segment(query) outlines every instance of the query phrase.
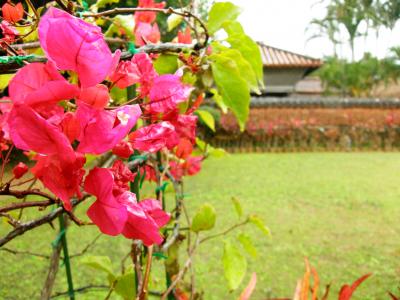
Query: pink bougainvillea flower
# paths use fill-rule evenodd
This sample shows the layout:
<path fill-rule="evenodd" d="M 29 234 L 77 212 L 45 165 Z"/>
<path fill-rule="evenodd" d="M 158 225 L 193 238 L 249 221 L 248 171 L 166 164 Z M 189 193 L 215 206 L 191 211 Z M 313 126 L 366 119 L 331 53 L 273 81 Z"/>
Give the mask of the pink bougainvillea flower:
<path fill-rule="evenodd" d="M 187 174 L 191 176 L 192 176 L 200 172 L 201 168 L 201 163 L 203 160 L 204 159 L 203 156 L 191 156 L 193 157 L 188 157 L 184 163 L 183 166 L 186 171 Z"/>
<path fill-rule="evenodd" d="M 98 110 L 93 108 L 85 103 L 81 103 L 78 108 L 77 113 L 77 118 L 79 119 L 81 128 L 81 133 L 78 139 L 80 143 L 77 150 L 80 152 L 85 153 L 101 154 L 113 148 L 117 144 L 126 136 L 136 123 L 141 114 L 141 110 L 139 105 L 126 105 L 114 110 Z"/>
<path fill-rule="evenodd" d="M 118 65 L 115 71 L 111 74 L 109 78 L 118 88 L 123 89 L 134 84 L 139 82 L 140 80 L 140 74 L 136 64 L 132 61 L 121 61 Z"/>
<path fill-rule="evenodd" d="M 158 230 L 169 221 L 170 216 L 161 209 L 160 203 L 156 200 L 148 199 L 137 203 L 135 194 L 126 191 L 116 195 L 114 193 L 115 178 L 112 171 L 108 169 L 102 169 L 95 167 L 86 178 L 85 183 L 85 190 L 89 193 L 95 195 L 97 199 L 89 209 L 87 213 L 89 217 L 99 228 L 103 233 L 111 235 L 117 235 L 121 233 L 126 237 L 132 239 L 141 239 L 147 247 L 155 243 L 160 244 L 163 239 Z"/>
<path fill-rule="evenodd" d="M 120 196 L 120 201 L 126 205 L 128 210 L 128 220 L 124 228 L 122 233 L 126 238 L 133 239 L 140 239 L 147 246 L 154 244 L 161 244 L 164 238 L 159 234 L 159 229 L 169 222 L 170 216 L 162 210 L 160 202 L 153 199 L 144 199 L 137 204 L 135 194 L 127 192 Z"/>
<path fill-rule="evenodd" d="M 135 15 L 135 22 L 137 23 L 141 22 L 148 23 L 153 23 L 156 19 L 156 12 L 146 11 L 142 11 L 144 12 L 136 12 Z M 139 0 L 138 7 L 141 8 L 164 8 L 166 3 L 165 2 L 155 3 L 154 0 Z"/>
<path fill-rule="evenodd" d="M 170 121 L 174 126 L 176 131 L 181 138 L 186 138 L 190 140 L 193 144 L 195 142 L 196 134 L 196 132 L 197 116 L 193 115 L 185 115 L 179 114 L 177 118 L 175 119 L 171 119 Z"/>
<path fill-rule="evenodd" d="M 8 122 L 10 130 L 10 136 L 15 146 L 20 149 L 29 151 L 31 150 L 41 154 L 45 154 L 49 155 L 62 153 L 64 156 L 69 157 L 73 154 L 73 150 L 68 139 L 61 131 L 58 127 L 50 123 L 42 117 L 30 107 L 25 105 L 14 105 L 14 106 L 9 116 Z"/>
<path fill-rule="evenodd" d="M 67 100 L 76 96 L 80 92 L 77 86 L 71 84 L 60 75 L 52 62 L 47 62 L 46 64 L 40 63 L 32 63 L 21 68 L 11 80 L 9 86 L 9 93 L 10 97 L 14 103 L 23 103 L 28 105 L 53 104 L 58 102 L 61 100 Z"/>
<path fill-rule="evenodd" d="M 1 113 L 0 118 L 0 127 L 2 134 L 2 138 L 8 140 L 10 139 L 9 132 L 9 127 L 8 122 L 9 114 L 13 106 L 13 104 L 11 103 L 11 99 L 7 97 L 2 97 L 0 100 L 6 101 L 10 101 L 9 103 L 0 103 L 0 109 Z"/>
<path fill-rule="evenodd" d="M 107 86 L 106 86 L 102 84 L 98 84 L 95 86 L 91 87 L 82 89 L 77 99 L 79 101 L 81 101 L 97 109 L 102 109 L 107 106 L 110 99 L 110 98 Z"/>
<path fill-rule="evenodd" d="M 189 44 L 191 44 L 192 43 L 190 27 L 188 25 L 183 33 L 180 29 L 177 34 L 178 39 L 178 43 Z"/>
<path fill-rule="evenodd" d="M 79 137 L 80 131 L 80 125 L 79 121 L 74 113 L 70 112 L 68 112 L 64 114 L 63 119 L 60 124 L 63 132 L 68 139 L 69 139 L 70 143 L 72 143 Z"/>
<path fill-rule="evenodd" d="M 81 154 L 73 153 L 73 156 L 66 157 L 62 151 L 61 153 L 47 156 L 38 155 L 36 156 L 37 163 L 31 170 L 35 177 L 42 181 L 45 187 L 47 188 L 63 201 L 65 209 L 71 210 L 71 205 L 70 198 L 76 195 L 80 198 L 81 194 L 80 187 L 85 171 L 83 168 L 85 161 L 85 157 Z"/>
<path fill-rule="evenodd" d="M 113 147 L 112 152 L 114 154 L 122 158 L 128 159 L 134 152 L 134 150 L 130 142 L 128 142 L 123 140 L 121 141 Z"/>
<path fill-rule="evenodd" d="M 160 33 L 158 25 L 156 23 L 152 25 L 148 23 L 145 23 L 141 22 L 136 24 L 135 32 L 135 39 L 136 45 L 141 46 L 142 46 L 146 45 L 148 41 L 149 42 L 156 44 L 160 41 Z"/>
<path fill-rule="evenodd" d="M 159 76 L 154 79 L 152 88 L 151 88 L 149 96 L 150 100 L 149 105 L 149 111 L 153 113 L 165 113 L 172 110 L 176 109 L 178 104 L 187 100 L 192 90 L 192 87 L 185 85 L 181 82 L 181 77 L 177 75 L 166 74 Z"/>
<path fill-rule="evenodd" d="M 19 21 L 23 18 L 24 13 L 24 9 L 22 5 L 23 4 L 19 2 L 15 5 L 10 2 L 6 2 L 1 8 L 2 13 L 4 20 L 5 20 L 11 23 L 15 23 Z"/>
<path fill-rule="evenodd" d="M 129 138 L 132 143 L 134 148 L 141 151 L 154 153 L 165 147 L 171 149 L 176 146 L 179 142 L 179 137 L 175 130 L 174 126 L 168 121 L 164 121 L 159 123 L 143 127 L 130 134 Z"/>
<path fill-rule="evenodd" d="M 113 56 L 102 34 L 100 27 L 90 24 L 63 11 L 51 6 L 40 20 L 39 25 L 39 37 L 40 43 L 48 58 L 53 61 L 59 69 L 74 71 L 78 73 L 80 82 L 82 87 L 90 87 L 102 82 L 115 67 L 120 55 L 119 51 Z"/>
<path fill-rule="evenodd" d="M 119 160 L 116 160 L 113 165 L 111 169 L 112 174 L 113 172 L 114 178 L 114 183 L 113 194 L 116 196 L 123 193 L 124 192 L 129 190 L 129 186 L 128 183 L 134 180 L 135 176 L 123 162 Z"/>
<path fill-rule="evenodd" d="M 176 156 L 179 158 L 185 159 L 190 156 L 190 155 L 193 151 L 193 146 L 190 140 L 186 138 L 181 138 L 175 152 Z"/>
<path fill-rule="evenodd" d="M 88 210 L 87 214 L 92 221 L 99 227 L 100 231 L 106 234 L 114 236 L 120 234 L 124 227 L 128 217 L 127 207 L 122 204 L 114 197 L 113 192 L 114 180 L 111 170 L 99 168 L 95 167 L 86 178 L 84 186 L 85 191 L 93 195 L 97 198 Z"/>
<path fill-rule="evenodd" d="M 0 28 L 2 31 L 5 41 L 9 43 L 13 43 L 15 40 L 15 39 L 19 34 L 18 30 L 5 20 L 2 20 L 0 24 Z"/>
<path fill-rule="evenodd" d="M 148 181 L 151 181 L 156 182 L 157 180 L 156 173 L 153 167 L 149 165 L 146 164 L 140 168 L 140 173 L 138 173 L 143 176 L 144 173 L 144 179 Z M 137 177 L 138 175 L 138 174 L 136 175 Z"/>
<path fill-rule="evenodd" d="M 140 86 L 139 90 L 141 97 L 144 97 L 148 95 L 153 84 L 154 79 L 155 79 L 158 75 L 154 68 L 151 60 L 147 53 L 138 53 L 133 56 L 131 60 L 137 67 L 139 74 L 140 82 L 139 80 Z"/>
<path fill-rule="evenodd" d="M 13 174 L 15 179 L 19 179 L 20 178 L 25 174 L 27 173 L 29 169 L 27 165 L 22 162 L 19 162 L 12 170 Z"/>
<path fill-rule="evenodd" d="M 201 163 L 203 159 L 203 156 L 192 156 L 187 158 L 185 162 L 181 163 L 175 161 L 171 161 L 169 165 L 171 174 L 173 175 L 176 180 L 181 180 L 182 177 L 187 175 L 192 176 L 198 173 L 201 169 Z"/>

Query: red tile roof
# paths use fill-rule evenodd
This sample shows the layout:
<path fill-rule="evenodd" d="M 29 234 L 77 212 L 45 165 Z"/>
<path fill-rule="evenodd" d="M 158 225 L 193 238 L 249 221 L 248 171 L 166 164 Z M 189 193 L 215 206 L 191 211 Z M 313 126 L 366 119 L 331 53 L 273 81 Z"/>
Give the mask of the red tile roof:
<path fill-rule="evenodd" d="M 284 50 L 267 45 L 261 42 L 258 42 L 262 58 L 263 64 L 265 67 L 270 68 L 318 68 L 324 64 L 322 60 L 298 54 L 285 50 Z"/>

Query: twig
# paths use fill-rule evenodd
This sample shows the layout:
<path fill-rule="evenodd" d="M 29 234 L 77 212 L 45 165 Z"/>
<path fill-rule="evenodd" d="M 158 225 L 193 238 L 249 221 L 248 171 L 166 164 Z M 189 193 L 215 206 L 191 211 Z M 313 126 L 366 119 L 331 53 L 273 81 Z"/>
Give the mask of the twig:
<path fill-rule="evenodd" d="M 148 249 L 147 253 L 147 259 L 145 272 L 142 286 L 139 294 L 137 299 L 140 300 L 145 300 L 147 296 L 148 292 L 147 288 L 148 286 L 151 268 L 152 262 L 153 246 L 150 246 L 146 248 Z"/>
<path fill-rule="evenodd" d="M 44 224 L 49 223 L 52 221 L 65 211 L 66 210 L 62 207 L 58 207 L 51 212 L 37 219 L 23 223 L 22 223 L 13 230 L 9 232 L 6 236 L 0 238 L 0 247 L 6 244 L 18 236 L 22 235 L 26 232 Z M 73 207 L 84 201 L 87 197 L 84 197 L 80 200 L 72 200 L 71 203 Z"/>
<path fill-rule="evenodd" d="M 144 12 L 148 11 L 167 14 L 174 14 L 179 15 L 185 18 L 193 18 L 202 28 L 204 32 L 205 36 L 205 40 L 200 46 L 200 48 L 206 48 L 208 44 L 209 36 L 208 30 L 204 22 L 197 16 L 193 14 L 189 11 L 181 11 L 175 10 L 170 7 L 165 9 L 161 8 L 145 8 L 138 7 L 134 8 L 116 8 L 109 10 L 104 11 L 97 13 L 84 13 L 81 17 L 95 17 L 95 18 L 112 15 L 119 14 L 129 14 L 137 12 Z"/>
<path fill-rule="evenodd" d="M 47 300 L 50 298 L 54 285 L 59 266 L 60 265 L 59 261 L 62 247 L 61 243 L 58 243 L 54 248 L 53 246 L 53 251 L 51 256 L 50 259 L 50 263 L 45 282 L 41 291 L 41 300 Z"/>
<path fill-rule="evenodd" d="M 3 251 L 11 253 L 15 255 L 29 255 L 43 258 L 48 259 L 50 258 L 50 256 L 38 253 L 36 253 L 28 251 L 20 251 L 4 247 L 2 247 L 1 249 L 0 247 L 0 251 Z"/>
<path fill-rule="evenodd" d="M 212 239 L 225 235 L 237 228 L 245 225 L 249 223 L 250 222 L 249 219 L 246 219 L 246 220 L 240 223 L 234 225 L 223 231 L 219 233 L 217 233 L 213 235 L 208 236 L 200 240 L 200 244 Z"/>
<path fill-rule="evenodd" d="M 185 274 L 187 270 L 191 264 L 192 260 L 192 256 L 193 256 L 199 244 L 199 240 L 197 236 L 196 235 L 196 239 L 195 244 L 194 244 L 184 265 L 168 288 L 163 294 L 161 298 L 161 300 L 165 300 L 172 291 L 173 291 L 177 284 L 178 284 Z"/>
<path fill-rule="evenodd" d="M 97 241 L 103 234 L 101 233 L 99 233 L 90 243 L 86 245 L 86 246 L 81 252 L 74 254 L 70 255 L 70 259 L 72 259 L 72 258 L 84 255 L 90 248 L 94 246 L 94 245 Z"/>
<path fill-rule="evenodd" d="M 137 49 L 138 52 L 151 53 L 159 53 L 172 52 L 177 53 L 190 50 L 197 50 L 198 46 L 195 44 L 188 45 L 190 44 L 168 43 L 164 43 L 160 44 L 149 44 L 141 47 Z M 12 62 L 8 62 L 0 64 L 0 74 L 7 74 L 16 72 L 21 67 L 18 63 Z M 30 62 L 47 62 L 47 58 L 44 56 L 35 56 L 28 61 Z M 125 51 L 121 53 L 121 59 L 124 60 L 130 59 L 133 55 L 131 52 Z"/>
<path fill-rule="evenodd" d="M 3 207 L 0 208 L 0 213 L 6 212 L 14 210 L 19 209 L 30 207 L 46 207 L 55 203 L 55 202 L 48 200 L 44 201 L 35 201 L 29 202 L 13 203 L 7 206 Z"/>
<path fill-rule="evenodd" d="M 109 286 L 103 285 L 90 285 L 86 286 L 75 289 L 74 290 L 75 293 L 85 293 L 91 291 L 89 290 L 102 289 L 109 289 Z M 69 292 L 67 291 L 63 292 L 58 292 L 51 296 L 51 299 L 57 298 L 63 296 L 68 295 Z"/>
<path fill-rule="evenodd" d="M 47 199 L 52 202 L 55 203 L 57 202 L 55 198 L 49 194 L 36 190 L 22 190 L 24 191 L 11 190 L 6 186 L 1 190 L 0 191 L 0 195 L 5 195 L 12 196 L 18 199 L 21 199 L 29 195 L 35 195 L 40 196 Z"/>

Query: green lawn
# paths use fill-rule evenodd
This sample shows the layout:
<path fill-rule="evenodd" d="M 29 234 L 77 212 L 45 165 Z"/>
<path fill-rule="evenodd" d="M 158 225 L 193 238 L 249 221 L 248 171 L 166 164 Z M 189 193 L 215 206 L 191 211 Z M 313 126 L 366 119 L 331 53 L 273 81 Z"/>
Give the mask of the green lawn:
<path fill-rule="evenodd" d="M 213 203 L 218 213 L 217 228 L 225 228 L 235 220 L 236 216 L 230 201 L 231 195 L 240 198 L 246 211 L 259 214 L 272 231 L 272 238 L 263 237 L 256 229 L 251 229 L 250 234 L 255 238 L 258 249 L 258 258 L 252 261 L 248 267 L 247 281 L 251 271 L 257 272 L 258 282 L 253 299 L 266 299 L 270 297 L 291 297 L 297 282 L 304 272 L 304 257 L 308 257 L 319 273 L 323 285 L 332 282 L 333 289 L 330 299 L 337 299 L 337 289 L 344 283 L 350 283 L 363 274 L 373 272 L 373 276 L 360 287 L 352 299 L 388 299 L 387 290 L 398 292 L 397 288 L 400 284 L 400 153 L 294 153 L 290 154 L 239 154 L 206 161 L 202 171 L 197 177 L 190 178 L 185 185 L 188 204 L 192 211 L 203 202 Z M 12 254 L 0 251 L 0 299 L 37 299 L 46 274 L 47 260 Z M 222 240 L 216 240 L 202 247 L 195 259 L 197 270 L 197 287 L 205 289 L 205 299 L 235 299 L 234 295 L 228 293 L 222 273 L 221 259 L 222 251 Z M 51 253 L 51 242 L 57 233 L 47 226 L 14 240 L 7 247 L 14 249 Z M 119 259 L 129 251 L 129 242 L 121 238 L 104 237 L 100 238 L 92 253 L 111 256 L 116 268 L 119 268 Z M 68 231 L 71 254 L 80 251 L 95 235 L 97 231 L 93 225 L 78 229 L 74 224 Z M 91 283 L 104 283 L 104 275 L 79 265 L 79 259 L 73 259 L 75 286 L 81 286 Z M 63 269 L 60 269 L 56 291 L 62 291 L 66 289 Z M 104 293 L 83 294 L 77 299 L 104 299 Z M 3 223 L 0 227 L 0 234 L 9 228 Z"/>

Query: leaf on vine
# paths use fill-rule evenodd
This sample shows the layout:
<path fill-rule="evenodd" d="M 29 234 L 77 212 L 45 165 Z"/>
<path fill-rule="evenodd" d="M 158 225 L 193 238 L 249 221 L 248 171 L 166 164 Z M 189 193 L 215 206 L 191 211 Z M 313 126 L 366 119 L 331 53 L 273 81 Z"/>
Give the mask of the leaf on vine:
<path fill-rule="evenodd" d="M 236 49 L 241 53 L 243 58 L 248 61 L 252 68 L 255 73 L 258 84 L 262 87 L 264 87 L 263 72 L 263 64 L 259 47 L 250 37 L 245 34 L 240 23 L 235 21 L 225 22 L 223 25 L 224 29 L 228 34 L 227 42 L 230 44 L 232 49 Z"/>
<path fill-rule="evenodd" d="M 246 252 L 254 258 L 258 257 L 257 256 L 257 250 L 253 244 L 253 243 L 250 236 L 244 233 L 240 233 L 237 238 L 240 243 L 243 247 Z"/>
<path fill-rule="evenodd" d="M 226 56 L 222 53 L 220 54 L 214 54 L 209 57 L 211 61 L 212 71 L 216 85 L 217 85 L 219 93 L 222 96 L 223 102 L 235 115 L 243 132 L 249 113 L 250 95 L 250 91 L 247 83 L 240 73 L 241 72 L 236 63 L 231 57 Z"/>
<path fill-rule="evenodd" d="M 183 16 L 175 14 L 171 14 L 167 19 L 167 29 L 169 32 L 176 28 L 176 27 L 180 25 L 183 20 Z M 176 10 L 179 11 L 181 10 Z"/>
<path fill-rule="evenodd" d="M 101 271 L 105 272 L 109 275 L 113 277 L 115 277 L 112 267 L 111 259 L 107 256 L 86 256 L 81 259 L 81 263 L 88 266 Z"/>
<path fill-rule="evenodd" d="M 253 224 L 259 229 L 266 235 L 269 236 L 270 234 L 270 230 L 269 230 L 261 219 L 260 217 L 253 215 L 249 217 L 249 221 Z"/>
<path fill-rule="evenodd" d="M 133 272 L 129 272 L 117 277 L 116 280 L 115 288 L 114 289 L 117 294 L 121 296 L 124 300 L 128 300 L 135 299 L 136 295 L 135 286 L 134 288 L 135 277 Z"/>
<path fill-rule="evenodd" d="M 235 20 L 241 12 L 240 8 L 229 2 L 218 2 L 213 5 L 209 13 L 208 20 L 208 30 L 211 35 L 222 28 L 223 23 L 229 20 Z"/>
<path fill-rule="evenodd" d="M 198 110 L 194 113 L 198 115 L 202 122 L 203 120 L 204 124 L 208 126 L 211 130 L 215 132 L 215 121 L 213 115 L 209 112 L 205 110 Z"/>
<path fill-rule="evenodd" d="M 165 74 L 173 74 L 178 68 L 178 62 L 177 57 L 176 55 L 162 54 L 158 56 L 158 58 L 153 62 L 154 67 L 158 74 L 162 75 Z"/>
<path fill-rule="evenodd" d="M 225 278 L 226 278 L 230 290 L 234 290 L 238 288 L 244 277 L 246 273 L 247 267 L 247 260 L 242 254 L 239 249 L 236 245 L 229 242 L 230 241 L 225 241 L 224 248 L 223 259 L 222 257 Z"/>
<path fill-rule="evenodd" d="M 105 33 L 105 36 L 111 37 L 115 34 L 120 36 L 121 35 L 125 35 L 129 38 L 133 40 L 135 39 L 134 30 L 135 26 L 135 22 L 134 18 L 130 15 L 117 15 L 113 18 L 113 22 L 109 27 Z"/>
<path fill-rule="evenodd" d="M 214 51 L 218 51 L 225 56 L 230 58 L 235 61 L 240 71 L 241 77 L 247 81 L 250 90 L 255 93 L 259 94 L 261 93 L 259 89 L 258 79 L 254 70 L 248 59 L 247 61 L 240 51 L 236 49 L 232 49 L 228 48 L 217 42 L 213 42 L 212 45 Z"/>
<path fill-rule="evenodd" d="M 120 0 L 99 0 L 91 7 L 94 8 L 102 8 L 109 4 L 116 3 L 120 2 L 118 1 Z"/>
<path fill-rule="evenodd" d="M 195 232 L 206 231 L 211 229 L 214 227 L 216 220 L 216 214 L 215 210 L 213 206 L 207 203 L 201 206 L 193 218 L 192 223 L 191 230 Z"/>
<path fill-rule="evenodd" d="M 234 206 L 236 212 L 239 218 L 243 216 L 243 209 L 239 199 L 235 197 L 232 197 L 231 199 Z"/>

